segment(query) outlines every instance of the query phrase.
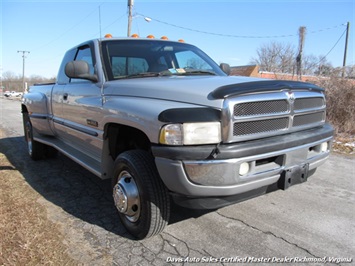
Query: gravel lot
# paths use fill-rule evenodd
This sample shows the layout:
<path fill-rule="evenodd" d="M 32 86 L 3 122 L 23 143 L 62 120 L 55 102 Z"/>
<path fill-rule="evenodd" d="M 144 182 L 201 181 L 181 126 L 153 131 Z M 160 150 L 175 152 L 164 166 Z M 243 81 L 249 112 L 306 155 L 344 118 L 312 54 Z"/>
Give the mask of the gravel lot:
<path fill-rule="evenodd" d="M 1 244 L 0 265 L 170 265 L 187 265 L 186 261 L 194 262 L 198 265 L 210 262 L 214 265 L 232 265 L 241 262 L 262 262 L 266 264 L 283 260 L 291 260 L 292 264 L 298 261 L 297 265 L 321 265 L 330 258 L 334 258 L 333 264 L 349 265 L 354 263 L 352 259 L 355 253 L 355 182 L 355 157 L 333 154 L 307 183 L 292 187 L 285 191 L 278 191 L 244 202 L 214 211 L 193 211 L 174 206 L 171 220 L 165 231 L 160 235 L 141 241 L 134 241 L 118 220 L 111 196 L 109 180 L 102 181 L 61 154 L 55 159 L 33 162 L 27 156 L 23 137 L 19 102 L 0 99 L 0 164 L 1 210 L 0 214 Z M 43 248 L 35 249 L 41 243 Z M 319 263 L 310 263 L 319 259 Z"/>

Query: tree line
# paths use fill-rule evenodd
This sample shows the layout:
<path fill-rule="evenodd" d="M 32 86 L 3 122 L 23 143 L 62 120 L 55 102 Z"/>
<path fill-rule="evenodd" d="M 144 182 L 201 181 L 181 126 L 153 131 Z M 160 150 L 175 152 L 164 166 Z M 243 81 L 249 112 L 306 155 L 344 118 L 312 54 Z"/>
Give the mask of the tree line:
<path fill-rule="evenodd" d="M 23 83 L 22 75 L 18 75 L 11 71 L 7 71 L 3 73 L 1 79 L 2 77 L 1 84 L 2 82 L 3 91 L 17 91 L 22 92 L 23 90 L 23 86 L 22 81 Z M 57 77 L 47 78 L 43 77 L 39 75 L 32 75 L 29 77 L 25 77 L 25 81 L 27 84 L 27 86 L 30 86 L 34 84 L 43 83 L 50 83 L 55 82 L 56 78 Z"/>
<path fill-rule="evenodd" d="M 257 49 L 256 56 L 251 59 L 250 64 L 254 64 L 259 65 L 260 72 L 261 71 L 276 73 L 284 73 L 296 75 L 297 71 L 296 65 L 297 51 L 291 44 L 279 42 L 268 42 L 270 43 L 263 44 Z M 355 79 L 355 65 L 345 67 L 345 69 L 340 67 L 334 68 L 331 63 L 327 60 L 325 56 L 303 55 L 301 63 L 301 75 L 332 76 L 337 76 L 339 77 L 343 75 L 348 78 Z M 17 75 L 11 71 L 3 72 L 2 80 L 3 91 L 22 91 L 22 75 Z M 47 78 L 37 75 L 33 75 L 25 78 L 28 86 L 39 83 L 48 83 L 55 82 L 56 78 L 55 77 Z"/>
<path fill-rule="evenodd" d="M 260 71 L 263 71 L 275 73 L 284 73 L 296 75 L 297 71 L 297 56 L 298 52 L 290 43 L 274 42 L 263 44 L 257 49 L 256 54 L 258 56 L 251 58 L 250 64 L 255 64 L 259 66 Z M 344 77 L 351 78 L 355 78 L 355 66 L 346 66 L 345 69 L 341 67 L 333 67 L 331 63 L 327 60 L 325 56 L 303 55 L 301 62 L 301 75 L 332 76 L 336 76 L 343 75 L 343 70 L 344 72 Z"/>

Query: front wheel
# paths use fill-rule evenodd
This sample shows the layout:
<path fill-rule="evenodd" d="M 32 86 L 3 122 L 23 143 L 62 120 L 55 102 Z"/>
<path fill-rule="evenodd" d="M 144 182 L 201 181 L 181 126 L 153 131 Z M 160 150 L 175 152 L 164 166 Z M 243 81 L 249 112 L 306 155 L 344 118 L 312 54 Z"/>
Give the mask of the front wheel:
<path fill-rule="evenodd" d="M 120 154 L 115 161 L 114 168 L 114 176 L 112 181 L 113 189 L 113 196 L 115 205 L 119 213 L 120 220 L 130 234 L 139 239 L 147 238 L 160 233 L 164 229 L 168 222 L 170 214 L 170 201 L 168 192 L 165 186 L 161 180 L 155 166 L 153 157 L 147 152 L 142 150 L 132 150 Z"/>

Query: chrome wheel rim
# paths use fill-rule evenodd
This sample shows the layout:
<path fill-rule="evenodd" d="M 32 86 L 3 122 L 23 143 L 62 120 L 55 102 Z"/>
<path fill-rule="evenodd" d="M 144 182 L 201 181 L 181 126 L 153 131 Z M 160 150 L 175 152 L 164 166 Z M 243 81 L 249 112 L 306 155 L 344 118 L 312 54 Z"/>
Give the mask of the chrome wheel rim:
<path fill-rule="evenodd" d="M 27 142 L 28 152 L 30 156 L 32 155 L 33 147 L 32 139 L 31 130 L 31 125 L 30 127 L 29 123 L 26 124 L 26 128 Z"/>
<path fill-rule="evenodd" d="M 140 205 L 140 200 L 138 188 L 134 179 L 128 171 L 122 171 L 119 175 L 116 183 L 113 189 L 113 196 L 115 205 L 117 209 L 120 213 L 124 214 L 127 219 L 131 222 L 135 222 L 139 219 L 141 206 Z"/>

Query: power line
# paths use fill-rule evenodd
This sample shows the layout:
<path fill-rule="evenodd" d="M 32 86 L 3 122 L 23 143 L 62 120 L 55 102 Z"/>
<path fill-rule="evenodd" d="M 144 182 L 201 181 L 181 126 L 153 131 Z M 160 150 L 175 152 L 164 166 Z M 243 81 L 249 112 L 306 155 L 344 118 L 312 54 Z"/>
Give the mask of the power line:
<path fill-rule="evenodd" d="M 211 35 L 226 37 L 238 38 L 253 39 L 257 39 L 278 38 L 282 38 L 298 36 L 298 34 L 294 34 L 276 35 L 263 36 L 251 35 L 239 35 L 227 34 L 219 33 L 204 31 L 196 29 L 181 26 L 167 22 L 150 17 L 139 13 L 135 14 L 145 17 L 149 17 L 152 21 L 155 21 L 169 26 L 195 32 Z M 320 32 L 329 30 L 343 26 L 345 26 L 342 24 L 340 25 L 339 25 L 318 30 L 311 31 L 308 33 L 313 34 L 318 33 Z"/>
<path fill-rule="evenodd" d="M 63 58 L 63 54 L 61 52 L 60 54 L 50 55 L 52 56 L 48 59 L 47 57 L 45 60 L 36 61 L 34 62 L 38 64 L 44 62 L 48 62 L 49 59 L 58 59 Z M 101 29 L 101 31 L 105 31 L 107 29 L 120 20 L 125 16 L 127 15 L 125 13 L 118 18 L 116 19 L 108 25 Z M 93 39 L 97 37 L 97 35 L 101 35 L 100 32 L 100 31 L 99 31 L 87 38 L 89 39 Z M 58 40 L 61 36 L 65 35 L 65 33 L 58 37 L 54 40 L 53 40 L 49 43 L 40 47 L 41 48 L 42 48 L 50 44 L 56 40 Z M 86 19 L 89 15 L 88 16 L 82 20 L 82 21 Z M 38 48 L 34 49 L 36 50 L 40 49 Z M 93 12 L 90 13 L 90 14 L 91 15 Z M 102 5 L 101 3 L 100 7 Z M 75 27 L 74 25 L 73 27 Z M 33 60 L 32 61 L 33 63 Z"/>
<path fill-rule="evenodd" d="M 91 11 L 91 12 L 78 22 L 76 23 L 67 30 L 60 35 L 54 39 L 43 45 L 39 47 L 33 49 L 31 49 L 35 51 L 47 46 L 53 43 L 58 40 L 64 36 L 69 32 L 71 31 L 79 25 L 85 20 L 89 17 L 94 13 L 97 12 L 97 7 L 95 7 L 95 9 Z M 99 7 L 104 4 L 103 3 L 98 6 Z"/>
<path fill-rule="evenodd" d="M 328 53 L 319 60 L 318 64 L 319 64 L 329 55 L 339 42 L 344 35 L 347 30 L 346 28 L 344 31 L 336 42 L 333 46 L 328 52 Z"/>
<path fill-rule="evenodd" d="M 315 30 L 308 32 L 311 34 L 315 34 L 321 32 L 330 30 L 344 26 L 344 24 L 339 24 L 341 25 L 337 25 L 332 27 L 328 27 L 323 29 Z"/>
<path fill-rule="evenodd" d="M 104 31 L 114 24 L 118 21 L 120 20 L 125 16 L 127 15 L 125 14 L 121 15 L 118 19 L 116 19 L 108 25 L 106 26 L 102 29 L 100 30 L 103 31 Z M 91 36 L 90 38 L 95 38 L 99 33 L 101 36 L 100 32 L 98 32 L 92 35 Z"/>

